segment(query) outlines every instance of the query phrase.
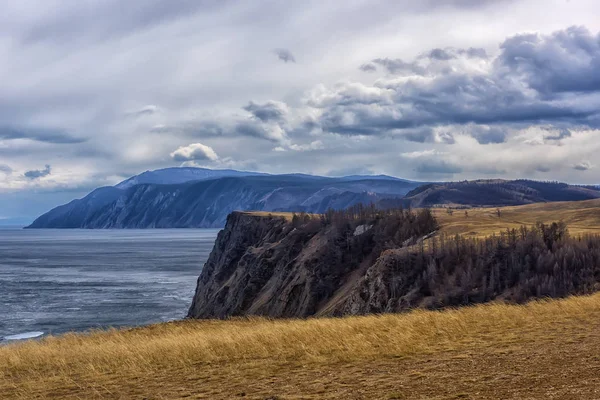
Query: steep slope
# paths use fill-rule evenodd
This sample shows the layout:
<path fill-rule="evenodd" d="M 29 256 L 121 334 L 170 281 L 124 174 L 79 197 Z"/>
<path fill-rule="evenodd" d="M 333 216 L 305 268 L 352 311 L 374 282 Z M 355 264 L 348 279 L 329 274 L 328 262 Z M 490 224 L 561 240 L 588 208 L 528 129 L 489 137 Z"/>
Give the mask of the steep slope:
<path fill-rule="evenodd" d="M 206 318 L 253 314 L 277 317 L 302 317 L 319 314 L 338 314 L 342 312 L 356 282 L 377 259 L 384 246 L 402 247 L 414 244 L 417 238 L 432 233 L 437 227 L 429 211 L 424 210 L 416 214 L 406 212 L 362 224 L 341 222 L 324 223 L 316 217 L 299 225 L 280 217 L 259 216 L 254 214 L 237 212 L 230 215 L 225 228 L 219 234 L 214 248 L 199 277 L 195 296 L 188 315 L 195 318 Z"/>
<path fill-rule="evenodd" d="M 53 228 L 78 228 L 82 227 L 82 221 L 86 221 L 94 214 L 96 210 L 116 201 L 123 193 L 123 191 L 114 187 L 101 187 L 93 191 L 82 199 L 74 200 L 64 205 L 57 207 L 37 218 L 29 227 L 32 228 L 40 227 Z"/>
<path fill-rule="evenodd" d="M 537 297 L 561 297 L 573 294 L 585 294 L 600 290 L 600 236 L 570 236 L 562 223 L 537 224 L 532 227 L 519 226 L 509 232 L 477 239 L 445 234 L 446 228 L 440 227 L 431 212 L 424 209 L 417 212 L 391 210 L 384 213 L 354 206 L 350 211 L 329 213 L 325 216 L 299 217 L 237 212 L 230 215 L 198 280 L 196 292 L 188 316 L 194 318 L 222 318 L 239 315 L 263 315 L 271 317 L 304 317 L 316 315 L 340 315 L 406 311 L 413 308 L 437 308 L 500 300 L 519 303 Z M 597 215 L 600 209 L 598 201 L 589 203 L 571 215 L 573 222 L 587 217 L 598 228 Z M 555 221 L 551 214 L 539 214 L 547 221 Z M 596 210 L 590 214 L 590 207 Z"/>
<path fill-rule="evenodd" d="M 91 202 L 89 196 L 81 200 L 77 200 L 46 213 L 31 224 L 30 228 L 195 228 L 222 227 L 229 213 L 235 210 L 293 211 L 322 212 L 330 208 L 341 209 L 360 202 L 375 202 L 386 197 L 401 197 L 419 184 L 397 180 L 369 179 L 348 181 L 340 179 L 295 175 L 261 176 L 228 177 L 167 185 L 147 184 L 138 184 L 126 189 L 109 188 L 111 196 L 102 202 Z"/>

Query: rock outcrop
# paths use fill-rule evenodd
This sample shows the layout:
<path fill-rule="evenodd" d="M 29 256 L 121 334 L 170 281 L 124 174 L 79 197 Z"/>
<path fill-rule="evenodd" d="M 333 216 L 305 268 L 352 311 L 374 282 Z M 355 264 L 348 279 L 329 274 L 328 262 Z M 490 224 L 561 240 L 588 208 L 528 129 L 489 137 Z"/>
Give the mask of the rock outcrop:
<path fill-rule="evenodd" d="M 201 274 L 189 316 L 195 318 L 223 318 L 240 315 L 260 315 L 275 317 L 333 316 L 405 311 L 414 308 L 438 309 L 492 301 L 519 303 L 538 298 L 588 294 L 600 290 L 600 235 L 570 236 L 565 223 L 557 222 L 513 229 L 482 239 L 471 239 L 459 236 L 432 235 L 439 229 L 432 213 L 425 209 L 415 212 L 396 210 L 378 211 L 373 207 L 356 206 L 344 211 L 332 212 L 319 216 L 299 215 L 289 218 L 238 212 L 230 215 Z"/>
<path fill-rule="evenodd" d="M 419 272 L 405 273 L 407 293 L 392 293 L 388 290 L 391 268 L 395 268 L 394 253 L 404 251 L 403 244 L 413 246 L 418 240 L 436 228 L 435 221 L 426 210 L 417 214 L 408 213 L 367 221 L 344 221 L 333 223 L 326 222 L 324 217 L 307 218 L 301 223 L 294 223 L 282 217 L 236 212 L 230 214 L 225 227 L 219 234 L 212 252 L 199 277 L 196 292 L 187 317 L 194 318 L 221 318 L 244 315 L 260 315 L 272 317 L 304 317 L 316 315 L 337 315 L 392 311 L 411 306 L 409 280 L 418 278 Z"/>

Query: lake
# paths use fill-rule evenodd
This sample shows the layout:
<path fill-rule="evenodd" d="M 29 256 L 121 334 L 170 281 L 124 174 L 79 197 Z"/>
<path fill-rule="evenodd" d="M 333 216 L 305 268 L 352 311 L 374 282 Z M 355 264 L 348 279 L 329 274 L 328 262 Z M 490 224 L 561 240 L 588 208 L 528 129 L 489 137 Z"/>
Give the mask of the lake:
<path fill-rule="evenodd" d="M 0 228 L 0 343 L 12 340 L 100 328 L 134 326 L 184 318 L 192 300 L 197 278 L 212 249 L 218 229 L 98 230 L 29 230 Z"/>

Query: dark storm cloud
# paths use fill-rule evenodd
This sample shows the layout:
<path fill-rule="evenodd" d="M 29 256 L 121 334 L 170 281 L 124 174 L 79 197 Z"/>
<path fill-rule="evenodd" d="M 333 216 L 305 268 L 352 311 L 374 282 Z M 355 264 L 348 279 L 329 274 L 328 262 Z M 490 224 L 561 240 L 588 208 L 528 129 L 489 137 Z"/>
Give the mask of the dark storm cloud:
<path fill-rule="evenodd" d="M 418 129 L 407 129 L 403 131 L 403 137 L 407 140 L 420 143 L 431 142 L 434 138 L 434 134 L 433 129 L 426 127 Z"/>
<path fill-rule="evenodd" d="M 456 55 L 455 55 L 450 52 L 446 50 L 437 48 L 430 51 L 427 56 L 432 59 L 440 60 L 444 61 L 456 58 Z"/>
<path fill-rule="evenodd" d="M 244 109 L 253 115 L 257 118 L 262 121 L 273 121 L 271 120 L 279 121 L 284 120 L 287 113 L 287 110 L 284 104 L 278 102 L 270 101 L 266 103 L 262 104 L 258 104 L 251 101 Z"/>
<path fill-rule="evenodd" d="M 43 128 L 24 128 L 0 127 L 0 139 L 8 140 L 21 139 L 28 139 L 41 142 L 60 144 L 70 144 L 83 143 L 87 139 L 74 137 L 67 132 L 59 129 Z"/>
<path fill-rule="evenodd" d="M 507 136 L 507 132 L 505 128 L 499 127 L 486 127 L 474 126 L 468 132 L 481 144 L 488 144 L 501 143 L 505 142 Z"/>
<path fill-rule="evenodd" d="M 508 75 L 521 77 L 528 86 L 545 95 L 569 92 L 595 92 L 600 91 L 600 34 L 595 35 L 583 27 L 571 27 L 567 29 L 556 32 L 551 35 L 527 34 L 517 35 L 504 41 L 501 46 L 501 53 L 497 60 L 499 68 L 504 67 Z"/>
<path fill-rule="evenodd" d="M 374 72 L 378 69 L 377 68 L 373 63 L 365 63 L 360 66 L 359 69 L 365 72 Z"/>
<path fill-rule="evenodd" d="M 488 61 L 491 68 L 485 73 L 459 66 L 452 68 L 430 69 L 424 79 L 425 70 L 416 63 L 387 58 L 376 59 L 372 62 L 387 68 L 389 73 L 407 75 L 402 79 L 379 79 L 374 86 L 365 88 L 358 92 L 342 85 L 334 87 L 321 103 L 314 101 L 310 104 L 323 107 L 320 122 L 324 130 L 345 135 L 382 135 L 405 130 L 407 139 L 420 142 L 427 141 L 426 130 L 414 132 L 415 129 L 449 125 L 473 125 L 471 134 L 482 144 L 499 143 L 506 141 L 506 127 L 533 124 L 556 124 L 566 127 L 576 124 L 580 126 L 592 126 L 598 118 L 600 87 L 600 38 L 581 28 L 571 28 L 549 35 L 519 35 L 504 41 L 497 59 Z M 436 49 L 424 54 L 435 62 L 448 62 L 455 57 L 487 57 L 483 49 Z M 583 90 L 588 94 L 597 96 L 586 99 L 577 94 Z M 562 96 L 549 97 L 548 93 L 560 91 Z M 556 140 L 567 134 L 565 128 Z M 364 93 L 369 93 L 367 103 Z"/>
<path fill-rule="evenodd" d="M 280 49 L 275 49 L 274 52 L 280 60 L 286 63 L 290 62 L 294 63 L 296 62 L 295 58 L 292 53 L 288 50 L 283 48 L 278 48 Z"/>
<path fill-rule="evenodd" d="M 24 175 L 27 178 L 31 179 L 35 179 L 47 176 L 51 174 L 51 166 L 49 165 L 45 165 L 45 168 L 42 170 L 30 170 L 25 172 Z"/>
<path fill-rule="evenodd" d="M 561 140 L 565 138 L 571 137 L 571 131 L 563 128 L 564 129 L 559 129 L 557 133 L 553 135 L 544 137 L 547 140 Z"/>
<path fill-rule="evenodd" d="M 552 171 L 551 170 L 551 168 L 546 166 L 540 165 L 535 167 L 535 171 L 544 173 Z"/>
<path fill-rule="evenodd" d="M 459 54 L 465 54 L 469 57 L 472 58 L 476 58 L 487 59 L 488 57 L 486 50 L 482 48 L 475 48 L 471 47 L 465 50 L 464 49 L 459 51 Z"/>
<path fill-rule="evenodd" d="M 474 58 L 487 59 L 488 57 L 485 49 L 481 48 L 472 48 L 465 49 L 447 48 L 443 49 L 439 48 L 433 49 L 418 58 L 427 58 L 432 60 L 443 61 L 447 61 L 459 58 L 461 56 L 469 58 Z"/>
<path fill-rule="evenodd" d="M 449 175 L 454 174 L 461 173 L 463 169 L 459 166 L 442 160 L 440 161 L 435 161 L 434 160 L 418 165 L 416 169 L 417 172 L 423 174 L 447 174 Z"/>
<path fill-rule="evenodd" d="M 254 121 L 240 121 L 234 126 L 233 133 L 236 135 L 247 136 L 256 138 L 265 139 L 273 142 L 277 142 L 283 138 L 270 130 L 269 127 Z"/>
<path fill-rule="evenodd" d="M 372 63 L 377 64 L 385 68 L 389 73 L 394 74 L 416 74 L 421 75 L 425 74 L 426 70 L 422 67 L 413 62 L 409 63 L 397 58 L 398 59 L 382 58 L 378 58 L 373 60 L 372 59 Z"/>
<path fill-rule="evenodd" d="M 592 167 L 591 163 L 587 161 L 583 161 L 573 166 L 574 169 L 580 171 L 585 171 L 591 169 Z"/>

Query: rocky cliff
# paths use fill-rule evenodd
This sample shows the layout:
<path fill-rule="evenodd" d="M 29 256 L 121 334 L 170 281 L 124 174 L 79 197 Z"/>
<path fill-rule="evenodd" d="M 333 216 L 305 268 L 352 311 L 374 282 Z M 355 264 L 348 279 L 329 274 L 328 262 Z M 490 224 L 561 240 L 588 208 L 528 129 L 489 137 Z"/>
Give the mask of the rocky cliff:
<path fill-rule="evenodd" d="M 420 270 L 408 271 L 401 277 L 406 281 L 404 293 L 394 293 L 388 289 L 391 269 L 401 268 L 395 262 L 395 256 L 437 228 L 436 222 L 428 211 L 413 212 L 391 212 L 385 217 L 350 217 L 339 215 L 290 220 L 283 217 L 237 212 L 230 214 L 225 227 L 219 234 L 212 252 L 199 277 L 196 292 L 187 317 L 196 318 L 222 318 L 239 315 L 263 315 L 273 317 L 303 317 L 315 315 L 337 315 L 389 311 L 396 311 L 413 306 L 423 298 L 410 294 L 411 281 L 420 277 Z"/>
<path fill-rule="evenodd" d="M 344 211 L 330 212 L 320 216 L 301 215 L 293 218 L 263 214 L 237 212 L 230 215 L 199 278 L 196 292 L 188 316 L 194 318 L 223 318 L 240 315 L 259 315 L 278 317 L 334 316 L 403 311 L 419 307 L 432 309 L 465 305 L 495 300 L 518 303 L 537 298 L 588 294 L 600 290 L 600 235 L 570 236 L 566 224 L 558 222 L 508 230 L 484 239 L 470 239 L 459 236 L 433 235 L 438 229 L 437 223 L 428 209 L 415 212 L 396 210 L 379 211 L 358 205 Z"/>

